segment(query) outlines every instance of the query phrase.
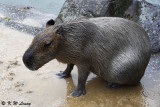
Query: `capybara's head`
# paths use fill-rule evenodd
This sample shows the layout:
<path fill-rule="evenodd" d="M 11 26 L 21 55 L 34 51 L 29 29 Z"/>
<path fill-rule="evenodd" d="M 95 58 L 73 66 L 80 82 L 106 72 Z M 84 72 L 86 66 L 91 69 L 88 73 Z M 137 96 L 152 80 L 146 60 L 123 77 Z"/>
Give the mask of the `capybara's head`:
<path fill-rule="evenodd" d="M 31 70 L 36 70 L 38 69 L 51 60 L 55 58 L 58 51 L 57 48 L 58 50 L 58 45 L 61 41 L 62 38 L 60 32 L 63 32 L 62 25 L 59 25 L 55 26 L 54 23 L 55 23 L 54 20 L 49 20 L 46 25 L 46 28 L 42 31 L 37 34 L 34 38 L 30 46 L 26 51 L 23 56 L 23 61 L 26 67 L 30 69 Z"/>

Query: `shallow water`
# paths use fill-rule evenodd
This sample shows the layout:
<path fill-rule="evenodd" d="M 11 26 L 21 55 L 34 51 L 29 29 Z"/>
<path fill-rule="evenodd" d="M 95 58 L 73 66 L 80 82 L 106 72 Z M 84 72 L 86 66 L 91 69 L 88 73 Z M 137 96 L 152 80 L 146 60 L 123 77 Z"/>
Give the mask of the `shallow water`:
<path fill-rule="evenodd" d="M 0 3 L 14 6 L 27 7 L 27 6 L 36 8 L 36 9 L 41 11 L 46 12 L 53 14 L 58 15 L 59 12 L 65 0 L 44 0 L 46 1 L 42 0 L 0 0 Z"/>
<path fill-rule="evenodd" d="M 160 5 L 160 0 L 145 0 L 148 2 L 152 4 L 156 4 Z"/>
<path fill-rule="evenodd" d="M 0 44 L 1 42 L 0 49 L 0 101 L 18 101 L 18 103 L 23 102 L 31 103 L 31 107 L 54 107 L 58 106 L 71 107 L 83 107 L 81 106 L 88 107 L 113 107 L 117 106 L 126 107 L 124 106 L 137 107 L 141 106 L 150 107 L 159 107 L 160 105 L 160 72 L 159 66 L 160 64 L 160 54 L 151 55 L 152 57 L 145 74 L 141 81 L 141 83 L 136 86 L 130 86 L 122 87 L 118 89 L 110 89 L 105 87 L 105 81 L 97 77 L 93 74 L 90 75 L 87 82 L 86 87 L 87 94 L 79 97 L 70 97 L 70 91 L 76 87 L 77 81 L 77 68 L 75 67 L 70 78 L 64 79 L 59 79 L 55 74 L 60 71 L 65 69 L 66 65 L 61 64 L 55 60 L 53 60 L 37 71 L 33 72 L 28 70 L 23 64 L 21 59 L 24 52 L 26 50 L 33 38 L 32 36 L 18 31 L 13 30 L 1 25 L 0 28 L 1 29 L 0 34 Z M 2 106 L 0 102 L 0 107 L 8 107 L 8 105 Z"/>

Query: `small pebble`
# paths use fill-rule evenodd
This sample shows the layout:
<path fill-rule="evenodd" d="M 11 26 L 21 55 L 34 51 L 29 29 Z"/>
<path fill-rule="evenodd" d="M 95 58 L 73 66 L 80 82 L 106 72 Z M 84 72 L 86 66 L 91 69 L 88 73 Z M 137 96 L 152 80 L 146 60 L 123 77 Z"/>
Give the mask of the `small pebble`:
<path fill-rule="evenodd" d="M 3 64 L 2 60 L 1 62 L 0 60 L 0 64 Z"/>
<path fill-rule="evenodd" d="M 32 8 L 34 7 L 24 7 L 21 9 L 27 10 Z"/>
<path fill-rule="evenodd" d="M 27 91 L 26 93 L 31 94 L 29 93 L 33 93 L 33 91 Z"/>
<path fill-rule="evenodd" d="M 13 79 L 13 77 L 8 77 L 8 80 L 12 81 Z"/>
<path fill-rule="evenodd" d="M 17 91 L 18 92 L 22 91 L 23 90 L 19 88 L 15 90 Z"/>

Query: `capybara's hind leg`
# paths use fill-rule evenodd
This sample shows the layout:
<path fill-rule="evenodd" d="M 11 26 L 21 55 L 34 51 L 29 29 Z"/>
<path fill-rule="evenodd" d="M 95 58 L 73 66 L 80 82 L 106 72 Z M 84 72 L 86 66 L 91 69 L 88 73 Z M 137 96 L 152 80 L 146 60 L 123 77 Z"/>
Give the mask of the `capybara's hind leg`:
<path fill-rule="evenodd" d="M 71 72 L 74 66 L 74 64 L 67 64 L 67 69 L 66 67 L 65 71 L 59 71 L 61 72 L 55 75 L 59 76 L 61 78 L 65 78 L 70 77 Z"/>

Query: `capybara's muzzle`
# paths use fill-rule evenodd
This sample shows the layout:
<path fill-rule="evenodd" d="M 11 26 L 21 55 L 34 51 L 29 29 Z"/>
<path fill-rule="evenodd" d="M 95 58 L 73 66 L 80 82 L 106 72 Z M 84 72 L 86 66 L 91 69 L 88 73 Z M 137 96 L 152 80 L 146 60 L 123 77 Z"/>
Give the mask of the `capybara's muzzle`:
<path fill-rule="evenodd" d="M 37 69 L 33 64 L 34 58 L 31 53 L 31 52 L 26 51 L 24 55 L 23 56 L 23 61 L 26 67 L 31 70 L 37 70 Z"/>

